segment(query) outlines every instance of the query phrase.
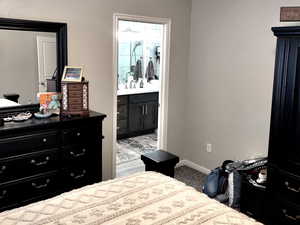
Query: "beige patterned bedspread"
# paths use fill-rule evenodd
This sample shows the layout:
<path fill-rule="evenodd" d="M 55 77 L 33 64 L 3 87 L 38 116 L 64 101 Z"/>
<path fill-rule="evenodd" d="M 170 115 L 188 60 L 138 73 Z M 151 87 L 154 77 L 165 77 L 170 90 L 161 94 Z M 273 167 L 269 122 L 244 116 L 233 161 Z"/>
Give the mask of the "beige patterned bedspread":
<path fill-rule="evenodd" d="M 71 191 L 50 199 L 19 208 L 4 212 L 0 214 L 0 224 L 8 225 L 12 224 L 25 225 L 31 224 L 64 225 L 76 224 L 79 225 L 94 225 L 98 224 L 121 225 L 146 225 L 150 224 L 155 225 L 163 224 L 182 225 L 192 225 L 196 224 L 213 225 L 258 225 L 261 224 L 248 217 L 209 198 L 184 184 L 176 180 L 154 172 L 143 172 L 127 177 L 112 180 L 88 186 L 77 190 Z"/>

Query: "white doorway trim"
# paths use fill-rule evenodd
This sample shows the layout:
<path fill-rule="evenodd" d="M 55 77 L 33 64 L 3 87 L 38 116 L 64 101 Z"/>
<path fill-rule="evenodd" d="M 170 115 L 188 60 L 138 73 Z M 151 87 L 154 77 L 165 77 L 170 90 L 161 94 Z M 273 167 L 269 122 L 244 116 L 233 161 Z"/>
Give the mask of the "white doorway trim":
<path fill-rule="evenodd" d="M 56 52 L 56 37 L 44 36 L 38 35 L 37 38 L 37 48 L 38 64 L 39 86 L 39 92 L 46 92 L 47 90 L 47 86 L 46 79 L 51 79 L 53 75 L 57 68 L 57 64 L 56 59 L 57 59 Z"/>
<path fill-rule="evenodd" d="M 113 16 L 113 81 L 113 140 L 112 163 L 112 173 L 113 179 L 116 175 L 116 156 L 117 148 L 116 144 L 117 136 L 117 80 L 118 52 L 118 20 L 124 20 L 149 23 L 162 24 L 163 26 L 163 41 L 161 55 L 161 84 L 159 98 L 160 108 L 159 106 L 158 131 L 158 149 L 167 149 L 167 135 L 168 113 L 168 104 L 169 82 L 170 47 L 171 33 L 171 19 L 167 18 L 163 18 L 149 17 L 116 13 Z"/>

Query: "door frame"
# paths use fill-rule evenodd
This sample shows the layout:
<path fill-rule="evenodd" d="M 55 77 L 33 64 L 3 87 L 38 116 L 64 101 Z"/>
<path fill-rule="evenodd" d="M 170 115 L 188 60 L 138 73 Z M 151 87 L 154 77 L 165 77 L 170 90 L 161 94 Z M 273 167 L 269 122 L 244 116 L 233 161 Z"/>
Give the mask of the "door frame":
<path fill-rule="evenodd" d="M 117 70 L 118 62 L 118 20 L 126 20 L 130 21 L 150 23 L 161 24 L 163 25 L 163 36 L 161 56 L 161 77 L 159 97 L 159 102 L 160 106 L 158 116 L 158 149 L 167 149 L 167 136 L 168 114 L 168 104 L 169 82 L 169 76 L 170 54 L 171 30 L 171 19 L 167 18 L 150 17 L 117 13 L 114 13 L 113 18 L 113 84 L 113 135 L 112 168 L 112 174 L 113 178 L 116 177 L 116 157 L 117 147 L 116 143 L 117 137 L 117 78 L 118 68 Z"/>
<path fill-rule="evenodd" d="M 56 50 L 57 43 L 56 36 L 50 37 L 52 36 L 47 36 L 37 35 L 36 39 L 37 43 L 37 51 L 38 63 L 38 67 L 39 85 L 39 92 L 43 92 L 40 90 L 41 88 L 41 78 L 42 74 L 44 74 L 45 71 L 44 62 L 45 57 L 44 59 L 45 54 L 44 47 L 42 44 L 45 42 L 55 42 L 55 49 Z M 57 53 L 55 50 L 55 52 L 56 56 L 55 61 L 57 58 Z M 53 71 L 51 75 L 54 75 L 52 74 L 56 71 Z M 45 87 L 47 91 L 47 86 L 45 86 Z M 45 85 L 47 85 L 46 82 L 45 80 Z M 56 61 L 55 63 L 57 64 Z M 56 68 L 57 70 L 57 65 Z"/>

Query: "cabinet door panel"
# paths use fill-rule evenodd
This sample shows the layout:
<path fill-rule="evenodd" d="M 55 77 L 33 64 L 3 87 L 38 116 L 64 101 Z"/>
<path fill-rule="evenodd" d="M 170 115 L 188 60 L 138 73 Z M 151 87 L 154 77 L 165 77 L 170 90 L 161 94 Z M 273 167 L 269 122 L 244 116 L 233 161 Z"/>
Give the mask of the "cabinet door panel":
<path fill-rule="evenodd" d="M 145 105 L 144 125 L 144 130 L 156 129 L 158 126 L 158 103 L 156 102 L 150 102 L 146 104 Z"/>
<path fill-rule="evenodd" d="M 288 102 L 287 106 L 291 105 L 291 110 L 289 120 L 287 120 L 288 128 L 289 132 L 288 137 L 289 142 L 288 149 L 285 154 L 281 154 L 281 159 L 284 157 L 285 164 L 280 160 L 278 165 L 283 166 L 287 169 L 294 171 L 299 171 L 296 173 L 300 174 L 300 153 L 299 149 L 300 145 L 300 102 L 300 47 L 300 40 L 294 40 L 292 46 L 295 52 L 294 57 L 289 60 L 293 62 L 291 62 L 289 68 L 292 68 L 290 72 L 294 74 L 289 74 L 289 77 L 292 77 L 290 82 L 293 82 L 292 89 L 287 91 L 286 96 L 293 102 Z"/>
<path fill-rule="evenodd" d="M 128 110 L 128 106 L 126 105 L 120 105 L 116 108 L 118 108 L 117 111 L 117 120 L 123 120 L 127 119 L 128 115 L 128 111 L 126 110 Z"/>
<path fill-rule="evenodd" d="M 143 128 L 143 106 L 145 105 L 141 104 L 130 104 L 129 107 L 130 112 L 129 115 L 129 128 L 130 132 L 134 132 L 141 131 Z"/>
<path fill-rule="evenodd" d="M 128 131 L 128 121 L 126 120 L 117 120 L 117 134 L 119 135 L 126 134 Z"/>
<path fill-rule="evenodd" d="M 269 159 L 270 163 L 280 166 L 282 168 L 288 169 L 298 165 L 299 169 L 299 150 L 300 140 L 299 142 L 300 134 L 300 123 L 299 119 L 300 111 L 300 90 L 299 92 L 300 84 L 300 72 L 299 68 L 300 64 L 300 54 L 299 56 L 300 41 L 296 39 L 284 38 L 280 38 L 277 42 L 277 47 L 274 86 L 273 91 L 273 98 L 270 135 L 269 152 Z M 284 150 L 285 154 L 281 154 Z"/>

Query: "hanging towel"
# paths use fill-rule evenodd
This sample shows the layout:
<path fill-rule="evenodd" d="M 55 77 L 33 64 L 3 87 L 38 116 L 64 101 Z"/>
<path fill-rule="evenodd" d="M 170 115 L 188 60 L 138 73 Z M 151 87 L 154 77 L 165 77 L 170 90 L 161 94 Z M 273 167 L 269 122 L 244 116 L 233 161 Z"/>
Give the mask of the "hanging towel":
<path fill-rule="evenodd" d="M 136 65 L 134 71 L 134 80 L 136 80 L 136 82 L 139 78 L 143 78 L 142 69 L 142 62 L 141 60 L 137 60 Z"/>
<path fill-rule="evenodd" d="M 151 59 L 150 59 L 146 69 L 145 77 L 149 83 L 150 80 L 156 79 L 155 78 L 154 65 Z"/>

